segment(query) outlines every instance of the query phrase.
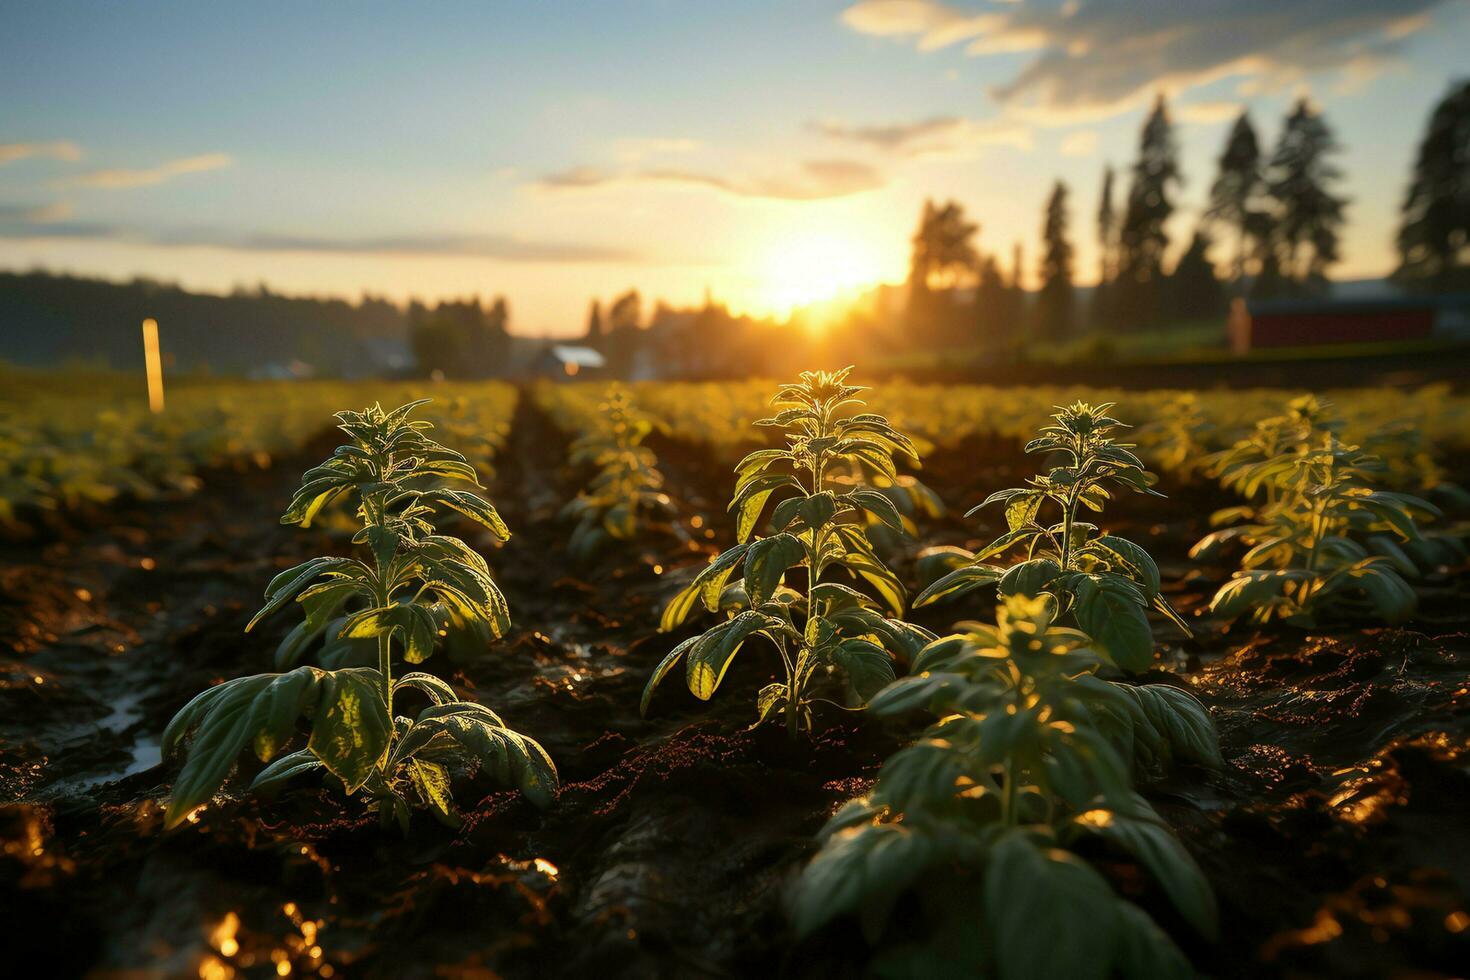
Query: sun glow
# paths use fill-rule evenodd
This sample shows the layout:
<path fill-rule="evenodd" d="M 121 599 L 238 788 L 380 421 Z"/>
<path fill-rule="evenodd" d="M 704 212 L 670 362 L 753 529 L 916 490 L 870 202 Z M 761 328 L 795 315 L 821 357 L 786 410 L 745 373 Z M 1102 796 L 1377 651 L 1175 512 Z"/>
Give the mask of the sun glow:
<path fill-rule="evenodd" d="M 885 272 L 884 256 L 870 239 L 829 233 L 801 235 L 780 240 L 769 247 L 756 267 L 749 296 L 743 305 L 751 313 L 786 318 L 799 307 L 848 299 L 880 282 Z"/>

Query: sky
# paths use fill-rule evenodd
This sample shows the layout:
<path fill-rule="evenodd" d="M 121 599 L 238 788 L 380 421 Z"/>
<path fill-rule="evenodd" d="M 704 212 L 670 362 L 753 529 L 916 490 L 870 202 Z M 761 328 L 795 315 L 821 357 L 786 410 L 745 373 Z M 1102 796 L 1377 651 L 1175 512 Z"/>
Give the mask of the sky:
<path fill-rule="evenodd" d="M 1102 167 L 1131 163 L 1146 107 L 1162 91 L 1176 123 L 1185 181 L 1171 230 L 1180 248 L 1195 224 L 1231 121 L 1247 108 L 1269 147 L 1293 101 L 1306 95 L 1322 110 L 1342 143 L 1343 192 L 1352 199 L 1337 278 L 1381 276 L 1392 268 L 1396 214 L 1425 119 L 1450 82 L 1470 71 L 1470 4 L 1462 0 L 1012 0 L 945 4 L 928 0 L 530 3 L 66 2 L 7 4 L 0 26 L 0 269 L 46 268 L 119 278 L 144 275 L 214 292 L 261 283 L 290 294 L 437 298 L 505 294 L 517 333 L 564 336 L 582 331 L 588 303 L 637 286 L 647 302 L 700 303 L 707 292 L 738 310 L 781 315 L 794 304 L 905 277 L 910 238 L 925 198 L 957 199 L 980 225 L 979 248 L 1009 257 L 1019 241 L 1033 282 L 1042 205 L 1056 179 L 1069 185 L 1078 282 L 1096 278 L 1095 218 Z"/>

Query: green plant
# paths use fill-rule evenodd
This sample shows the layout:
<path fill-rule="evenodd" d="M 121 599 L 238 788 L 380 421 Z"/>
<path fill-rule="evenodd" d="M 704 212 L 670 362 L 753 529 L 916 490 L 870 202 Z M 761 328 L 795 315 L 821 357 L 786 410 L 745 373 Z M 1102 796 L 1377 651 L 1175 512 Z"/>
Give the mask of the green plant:
<path fill-rule="evenodd" d="M 1410 542 L 1422 540 L 1414 518 L 1415 511 L 1439 512 L 1429 503 L 1411 495 L 1372 488 L 1372 476 L 1381 466 L 1377 458 L 1342 443 L 1328 430 L 1314 447 L 1291 447 L 1272 459 L 1252 465 L 1249 485 L 1269 488 L 1268 503 L 1259 508 L 1240 508 L 1240 516 L 1251 521 L 1210 533 L 1192 548 L 1191 557 L 1202 560 L 1213 557 L 1224 544 L 1238 540 L 1250 545 L 1239 570 L 1216 594 L 1210 606 L 1215 613 L 1232 618 L 1249 612 L 1253 622 L 1264 623 L 1275 619 L 1306 626 L 1363 612 L 1363 601 L 1382 621 L 1399 622 L 1413 613 L 1418 597 L 1402 575 L 1417 573 L 1413 564 L 1395 545 L 1395 539 Z M 1372 554 L 1365 540 L 1381 551 L 1391 548 L 1392 554 Z"/>
<path fill-rule="evenodd" d="M 864 527 L 869 514 L 900 530 L 903 520 L 889 497 L 863 484 L 834 490 L 831 470 L 841 462 L 858 460 L 893 480 L 895 452 L 915 455 L 911 442 L 878 414 L 852 412 L 863 403 L 854 396 L 865 389 L 847 384 L 848 369 L 837 372 L 804 372 L 797 383 L 783 387 L 771 402 L 780 411 L 756 424 L 783 429 L 787 447 L 755 450 L 738 463 L 736 490 L 729 509 L 736 514 L 738 544 L 717 557 L 666 606 L 660 628 L 665 633 L 678 627 L 701 601 L 710 612 L 727 611 L 729 618 L 702 634 L 679 643 L 658 666 L 646 685 L 641 706 L 645 713 L 657 684 L 683 659 L 688 690 L 702 700 L 710 699 L 745 641 L 758 636 L 771 641 L 780 655 L 786 678 L 759 691 L 757 725 L 780 710 L 792 736 L 811 727 L 815 686 L 833 671 L 845 678 L 847 707 L 859 707 L 895 677 L 893 658 L 911 659 L 933 634 L 883 614 L 882 607 L 901 617 L 907 595 L 901 583 L 875 553 Z M 836 570 L 875 589 L 882 603 L 827 575 Z M 753 536 L 770 499 L 781 494 L 772 511 L 771 536 Z M 782 584 L 789 570 L 805 567 L 804 595 Z"/>
<path fill-rule="evenodd" d="M 1208 467 L 1207 443 L 1214 428 L 1204 411 L 1197 393 L 1180 391 L 1159 407 L 1155 419 L 1140 427 L 1138 434 L 1141 452 L 1160 468 L 1182 482 L 1193 483 Z"/>
<path fill-rule="evenodd" d="M 1225 509 L 1212 516 L 1211 521 L 1216 524 L 1233 521 L 1252 515 L 1257 500 L 1269 507 L 1277 502 L 1279 485 L 1269 478 L 1268 468 L 1285 455 L 1303 452 L 1326 434 L 1340 432 L 1343 423 L 1333 411 L 1330 404 L 1311 394 L 1291 399 L 1285 412 L 1258 421 L 1250 433 L 1225 450 L 1206 458 L 1207 471 L 1219 478 L 1222 486 L 1233 491 L 1249 504 L 1245 506 Z"/>
<path fill-rule="evenodd" d="M 1213 895 L 1199 868 L 1150 805 L 1134 791 L 1129 759 L 1175 757 L 1212 766 L 1220 763 L 1215 729 L 1204 707 L 1185 691 L 1166 685 L 1129 686 L 1096 678 L 1102 659 L 1083 633 L 1052 625 L 1053 602 L 1011 595 L 999 607 L 996 625 L 963 624 L 967 632 L 930 643 L 919 655 L 910 674 L 874 697 L 868 710 L 883 717 L 923 710 L 937 718 L 917 741 L 886 760 L 870 793 L 843 806 L 821 831 L 822 849 L 802 874 L 793 894 L 792 913 L 797 930 L 806 935 L 839 916 L 856 915 L 870 944 L 879 947 L 873 973 L 901 977 L 982 976 L 1014 980 L 1127 977 L 1189 977 L 1193 973 L 1179 949 L 1140 907 L 1121 897 L 1075 848 L 1125 851 L 1141 864 L 1190 926 L 1209 939 L 1217 927 Z"/>
<path fill-rule="evenodd" d="M 394 647 L 410 665 L 431 655 L 440 626 L 439 607 L 502 632 L 508 622 L 507 606 L 482 557 L 457 538 L 435 533 L 434 513 L 446 510 L 465 515 L 504 541 L 510 533 L 492 505 L 473 491 L 445 486 L 448 481 L 479 487 L 474 469 L 458 454 L 426 436 L 429 423 L 408 417 L 420 400 L 386 413 L 378 407 L 336 415 L 349 440 L 330 459 L 308 471 L 280 522 L 305 526 L 334 499 L 355 497 L 361 528 L 352 541 L 364 549 L 364 558 L 318 557 L 280 573 L 266 588 L 266 603 L 246 628 L 296 601 L 311 628 L 320 627 L 348 601 L 361 603 L 336 632 L 342 638 L 374 640 L 378 666 L 328 670 L 306 665 L 282 674 L 262 674 L 229 680 L 196 696 L 169 723 L 163 737 L 163 751 L 170 755 L 189 739 L 187 758 L 175 784 L 164 822 L 171 827 L 214 796 L 247 746 L 267 766 L 254 778 L 253 790 L 273 788 L 298 775 L 324 769 L 349 795 L 361 793 L 386 825 L 395 819 L 407 829 L 410 807 L 426 807 L 446 823 L 458 822 L 449 792 L 452 767 L 485 769 L 499 781 L 514 784 L 537 805 L 548 805 L 559 786 L 555 767 L 539 743 L 514 731 L 486 706 L 461 700 L 444 681 L 420 671 L 393 678 Z M 395 714 L 395 703 L 417 696 L 430 702 L 412 718 Z M 303 717 L 311 724 L 306 747 L 283 754 Z"/>
<path fill-rule="evenodd" d="M 893 503 L 902 523 L 901 528 L 894 528 L 883 518 L 873 513 L 864 514 L 865 529 L 876 548 L 884 555 L 897 550 L 902 538 L 917 533 L 916 519 L 921 515 L 930 519 L 941 519 L 945 513 L 944 504 L 936 493 L 912 474 L 901 473 L 892 478 L 882 471 L 858 459 L 853 459 L 833 468 L 831 479 L 835 488 L 866 486 L 885 496 Z M 933 446 L 911 438 L 916 454 L 931 450 Z"/>
<path fill-rule="evenodd" d="M 1146 669 L 1152 661 L 1153 636 L 1146 612 L 1150 604 L 1188 633 L 1187 626 L 1160 593 L 1159 571 L 1153 559 L 1141 546 L 1077 518 L 1082 508 L 1100 513 L 1115 490 L 1162 496 L 1151 488 L 1151 478 L 1130 445 L 1114 441 L 1112 433 L 1123 424 L 1107 415 L 1112 403 L 1095 406 L 1079 402 L 1057 410 L 1054 425 L 1043 427 L 1040 436 L 1026 444 L 1026 452 L 1056 454 L 1062 461 L 1046 474 L 1030 478 L 1026 487 L 998 490 L 966 516 L 994 503 L 1004 503 L 1008 531 L 928 587 L 914 602 L 915 608 L 994 583 L 1002 595 L 1048 595 L 1058 603 L 1059 615 L 1070 616 L 1114 665 L 1131 672 Z M 1026 558 L 1006 568 L 987 560 L 1020 550 Z M 1046 525 L 1038 519 L 1046 505 L 1056 509 L 1058 521 Z"/>
<path fill-rule="evenodd" d="M 596 466 L 597 472 L 584 491 L 566 505 L 561 516 L 578 520 L 567 547 L 575 558 L 587 560 L 609 541 L 630 541 L 652 517 L 669 515 L 672 511 L 669 498 L 662 490 L 664 475 L 656 468 L 656 454 L 642 442 L 659 426 L 653 417 L 635 407 L 627 389 L 613 384 L 599 407 L 599 420 L 572 443 L 568 459 L 573 466 Z"/>

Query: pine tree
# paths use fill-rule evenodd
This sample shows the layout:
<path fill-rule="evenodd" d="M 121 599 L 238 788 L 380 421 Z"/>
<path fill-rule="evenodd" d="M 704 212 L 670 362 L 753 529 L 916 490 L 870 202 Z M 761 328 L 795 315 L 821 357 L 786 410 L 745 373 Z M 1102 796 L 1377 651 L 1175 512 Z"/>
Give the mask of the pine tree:
<path fill-rule="evenodd" d="M 1198 321 L 1220 316 L 1226 308 L 1224 291 L 1208 254 L 1213 242 L 1205 226 L 1197 227 L 1189 246 L 1180 258 L 1168 280 L 1166 309 L 1170 318 L 1177 321 Z"/>
<path fill-rule="evenodd" d="M 1043 253 L 1039 271 L 1040 284 L 1037 300 L 1037 331 L 1040 337 L 1050 340 L 1062 339 L 1073 331 L 1074 295 L 1072 280 L 1073 248 L 1067 238 L 1067 187 L 1060 179 L 1055 185 L 1045 208 L 1042 231 Z"/>
<path fill-rule="evenodd" d="M 980 226 L 966 218 L 963 207 L 953 200 L 938 207 L 932 200 L 925 202 L 919 226 L 914 235 L 910 274 L 909 317 L 911 333 L 933 342 L 948 343 L 963 339 L 965 331 L 961 313 L 952 306 L 949 292 L 971 279 L 978 264 L 978 255 L 973 243 Z"/>
<path fill-rule="evenodd" d="M 1341 150 L 1322 117 L 1303 97 L 1289 115 L 1266 174 L 1267 189 L 1275 204 L 1275 235 L 1283 278 L 1294 291 L 1325 289 L 1327 268 L 1338 261 L 1339 236 L 1347 200 L 1334 194 L 1332 188 L 1343 176 L 1330 157 Z"/>
<path fill-rule="evenodd" d="M 1470 79 L 1453 85 L 1435 108 L 1422 141 L 1403 208 L 1403 221 L 1396 240 L 1402 263 L 1394 276 L 1402 281 L 1440 290 L 1470 288 L 1470 195 Z"/>
<path fill-rule="evenodd" d="M 1170 196 L 1172 186 L 1181 182 L 1176 144 L 1164 99 L 1160 95 L 1141 132 L 1139 158 L 1134 165 L 1127 206 L 1120 231 L 1116 299 L 1124 325 L 1137 326 L 1153 322 L 1159 313 L 1159 293 L 1164 255 L 1169 242 L 1165 225 L 1175 208 Z"/>
<path fill-rule="evenodd" d="M 586 345 L 594 349 L 600 349 L 603 341 L 603 328 L 600 302 L 594 299 L 590 307 L 586 332 L 584 336 L 584 341 Z"/>
<path fill-rule="evenodd" d="M 1225 223 L 1233 229 L 1236 239 L 1233 276 L 1237 283 L 1243 280 L 1251 233 L 1260 230 L 1259 222 L 1255 217 L 1259 212 L 1261 194 L 1264 189 L 1260 146 L 1248 113 L 1243 111 L 1236 121 L 1227 139 L 1225 148 L 1219 159 L 1219 173 L 1211 189 L 1207 217 Z"/>
<path fill-rule="evenodd" d="M 1111 301 L 1113 281 L 1115 277 L 1116 217 L 1113 205 L 1114 169 L 1108 164 L 1104 170 L 1097 221 L 1099 253 L 1099 276 L 1090 307 L 1090 320 L 1094 328 L 1109 324 L 1112 317 Z"/>

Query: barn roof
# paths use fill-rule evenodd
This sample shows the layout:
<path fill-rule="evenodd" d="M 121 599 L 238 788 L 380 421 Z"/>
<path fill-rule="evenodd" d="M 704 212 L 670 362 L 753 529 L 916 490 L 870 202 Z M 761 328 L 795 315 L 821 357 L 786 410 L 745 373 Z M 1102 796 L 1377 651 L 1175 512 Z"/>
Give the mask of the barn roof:
<path fill-rule="evenodd" d="M 549 352 L 553 358 L 564 364 L 573 363 L 582 368 L 597 369 L 605 366 L 605 359 L 601 353 L 591 347 L 572 345 L 552 345 Z"/>

